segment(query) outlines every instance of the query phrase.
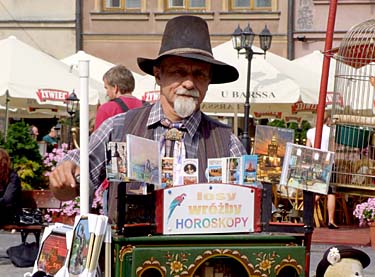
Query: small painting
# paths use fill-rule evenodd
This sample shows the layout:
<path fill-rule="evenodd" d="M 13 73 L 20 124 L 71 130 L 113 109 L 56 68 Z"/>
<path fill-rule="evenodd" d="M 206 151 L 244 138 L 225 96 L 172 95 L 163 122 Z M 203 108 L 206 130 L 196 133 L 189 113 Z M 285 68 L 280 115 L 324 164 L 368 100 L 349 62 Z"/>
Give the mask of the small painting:
<path fill-rule="evenodd" d="M 37 266 L 38 270 L 43 271 L 47 274 L 52 276 L 56 274 L 63 266 L 65 262 L 68 250 L 67 250 L 65 234 L 51 232 L 43 242 L 41 248 L 39 255 L 37 259 Z"/>
<path fill-rule="evenodd" d="M 68 269 L 69 269 L 70 276 L 76 276 L 82 273 L 86 266 L 87 258 L 88 254 L 90 237 L 88 219 L 87 217 L 81 217 L 74 229 L 71 251 L 69 259 L 69 265 Z"/>

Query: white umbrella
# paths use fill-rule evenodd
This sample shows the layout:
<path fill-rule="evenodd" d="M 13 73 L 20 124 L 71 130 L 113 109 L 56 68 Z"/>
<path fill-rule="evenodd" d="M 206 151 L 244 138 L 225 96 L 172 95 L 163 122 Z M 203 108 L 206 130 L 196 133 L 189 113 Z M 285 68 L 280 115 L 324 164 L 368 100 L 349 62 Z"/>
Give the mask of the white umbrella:
<path fill-rule="evenodd" d="M 0 59 L 2 62 L 0 69 L 0 102 L 4 105 L 7 98 L 9 99 L 8 107 L 13 108 L 22 108 L 26 109 L 45 108 L 58 108 L 65 109 L 65 100 L 74 89 L 78 97 L 80 97 L 79 84 L 79 75 L 70 69 L 71 68 L 59 60 L 20 41 L 15 36 L 11 36 L 6 39 L 0 41 Z M 99 90 L 102 88 L 100 84 L 90 79 L 89 102 L 90 105 L 96 105 L 99 100 Z"/>
<path fill-rule="evenodd" d="M 282 116 L 291 114 L 291 106 L 298 101 L 305 103 L 318 103 L 318 93 L 310 90 L 299 84 L 292 78 L 278 69 L 292 66 L 290 61 L 267 51 L 266 59 L 261 55 L 254 55 L 251 65 L 250 100 L 251 113 L 264 114 L 266 115 L 277 112 L 282 114 Z M 232 48 L 232 42 L 228 41 L 214 48 L 213 53 L 215 58 L 236 67 L 240 75 L 238 80 L 234 82 L 223 84 L 215 84 L 209 86 L 204 103 L 223 103 L 236 105 L 245 103 L 245 94 L 248 71 L 248 60 L 242 55 L 238 56 L 236 51 Z M 262 50 L 253 46 L 254 52 L 262 52 Z"/>
<path fill-rule="evenodd" d="M 321 80 L 322 70 L 324 55 L 320 51 L 316 50 L 306 55 L 293 60 L 290 62 L 294 65 L 298 65 L 302 70 L 308 74 L 305 79 L 305 82 L 309 82 L 313 86 L 315 86 L 315 90 L 320 91 L 320 84 Z M 331 57 L 330 65 L 328 83 L 327 91 L 332 92 L 334 91 L 334 83 L 336 64 L 336 60 Z"/>
<path fill-rule="evenodd" d="M 108 101 L 104 87 L 103 79 L 103 75 L 111 68 L 115 66 L 115 64 L 109 62 L 103 59 L 96 57 L 85 52 L 81 50 L 76 53 L 61 60 L 63 62 L 78 71 L 78 64 L 80 60 L 88 60 L 89 62 L 90 77 L 102 85 L 102 90 L 100 90 L 99 99 L 100 97 L 100 103 L 104 103 Z M 133 93 L 133 95 L 137 93 L 143 87 L 144 83 L 144 76 L 139 74 L 135 72 L 132 72 L 135 80 L 135 90 Z"/>

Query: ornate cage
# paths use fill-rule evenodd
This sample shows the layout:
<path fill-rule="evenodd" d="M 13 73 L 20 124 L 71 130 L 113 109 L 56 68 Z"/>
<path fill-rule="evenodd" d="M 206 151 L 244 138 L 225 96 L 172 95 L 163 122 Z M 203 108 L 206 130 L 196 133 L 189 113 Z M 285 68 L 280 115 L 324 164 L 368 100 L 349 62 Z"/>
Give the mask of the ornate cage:
<path fill-rule="evenodd" d="M 337 61 L 336 65 L 334 93 L 332 111 L 332 115 L 333 123 L 331 127 L 331 148 L 335 153 L 335 163 L 332 174 L 332 183 L 335 184 L 339 191 L 345 191 L 355 194 L 363 194 L 374 195 L 375 193 L 375 97 L 375 20 L 369 20 L 351 28 L 346 34 L 339 47 L 337 53 L 334 57 Z"/>

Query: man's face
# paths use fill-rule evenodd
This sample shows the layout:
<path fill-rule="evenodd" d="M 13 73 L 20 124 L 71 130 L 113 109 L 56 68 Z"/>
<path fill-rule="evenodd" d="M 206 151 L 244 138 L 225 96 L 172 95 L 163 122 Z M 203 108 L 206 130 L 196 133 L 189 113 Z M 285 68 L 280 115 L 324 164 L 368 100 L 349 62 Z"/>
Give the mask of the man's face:
<path fill-rule="evenodd" d="M 111 100 L 116 98 L 117 96 L 117 86 L 112 86 L 109 84 L 108 83 L 106 79 L 102 80 L 104 81 L 104 87 L 106 91 L 107 97 Z"/>
<path fill-rule="evenodd" d="M 161 89 L 161 99 L 160 99 L 163 109 L 167 116 L 175 117 L 180 119 L 191 115 L 194 111 L 198 110 L 206 94 L 211 78 L 211 65 L 204 62 L 180 57 L 171 56 L 163 58 L 159 67 L 154 67 L 154 74 L 157 82 Z"/>

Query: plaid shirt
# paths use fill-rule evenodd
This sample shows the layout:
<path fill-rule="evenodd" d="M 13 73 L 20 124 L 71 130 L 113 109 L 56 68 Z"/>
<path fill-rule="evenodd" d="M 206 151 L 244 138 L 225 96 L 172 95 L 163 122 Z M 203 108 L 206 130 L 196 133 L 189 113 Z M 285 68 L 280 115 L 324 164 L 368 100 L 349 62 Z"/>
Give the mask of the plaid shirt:
<path fill-rule="evenodd" d="M 105 146 L 110 140 L 114 126 L 114 122 L 119 120 L 123 121 L 126 116 L 126 113 L 122 113 L 104 121 L 96 131 L 90 136 L 89 149 L 89 169 L 90 189 L 95 190 L 105 178 Z M 198 149 L 199 135 L 197 131 L 201 120 L 201 111 L 197 111 L 191 116 L 184 120 L 184 125 L 187 130 L 184 137 L 184 140 L 187 158 L 196 158 Z M 160 122 L 165 116 L 161 107 L 160 102 L 156 102 L 152 108 L 146 125 L 154 130 L 154 140 L 160 141 L 167 128 L 161 125 Z M 239 139 L 233 134 L 231 134 L 229 150 L 232 157 L 238 157 L 246 153 L 246 151 Z M 79 149 L 78 149 L 66 155 L 63 160 L 70 160 L 79 165 Z M 125 133 L 126 127 L 124 126 L 123 130 Z"/>

